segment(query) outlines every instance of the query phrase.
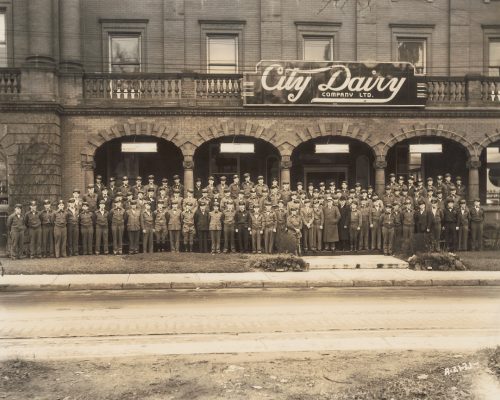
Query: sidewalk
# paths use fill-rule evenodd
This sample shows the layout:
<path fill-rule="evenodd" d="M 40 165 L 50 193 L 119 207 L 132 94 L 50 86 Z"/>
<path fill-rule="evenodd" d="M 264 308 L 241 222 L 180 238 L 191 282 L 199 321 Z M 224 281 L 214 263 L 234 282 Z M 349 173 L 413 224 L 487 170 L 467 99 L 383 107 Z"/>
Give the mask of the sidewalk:
<path fill-rule="evenodd" d="M 60 291 L 75 290 L 129 290 L 152 289 L 226 289 L 249 288 L 310 288 L 333 287 L 401 287 L 446 286 L 500 286 L 500 271 L 415 271 L 407 269 L 319 269 L 306 272 L 255 272 L 233 273 L 198 273 L 176 274 L 85 274 L 63 275 L 7 275 L 0 277 L 0 291 L 25 291 L 56 290 Z"/>

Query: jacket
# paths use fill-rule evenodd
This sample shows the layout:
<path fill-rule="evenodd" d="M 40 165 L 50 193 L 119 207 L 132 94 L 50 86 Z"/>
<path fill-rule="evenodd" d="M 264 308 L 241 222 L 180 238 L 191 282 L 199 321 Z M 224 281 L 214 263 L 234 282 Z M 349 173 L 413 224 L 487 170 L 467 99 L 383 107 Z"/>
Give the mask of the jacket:
<path fill-rule="evenodd" d="M 149 230 L 154 229 L 154 225 L 155 221 L 154 220 L 154 216 L 152 211 L 143 211 L 140 216 L 140 220 L 141 228 L 144 230 Z"/>
<path fill-rule="evenodd" d="M 222 230 L 222 213 L 219 211 L 211 211 L 209 214 L 209 230 L 212 231 L 217 231 Z"/>
<path fill-rule="evenodd" d="M 210 217 L 208 209 L 206 209 L 203 213 L 200 208 L 195 213 L 195 224 L 198 231 L 208 231 L 209 229 L 209 223 Z"/>
<path fill-rule="evenodd" d="M 167 217 L 167 222 L 168 230 L 174 231 L 179 230 L 181 230 L 182 226 L 181 225 L 181 218 L 182 212 L 178 209 L 175 210 L 171 209 L 172 210 L 168 210 L 166 215 Z"/>
<path fill-rule="evenodd" d="M 103 227 L 108 227 L 109 219 L 109 215 L 108 211 L 104 211 L 102 214 L 100 210 L 96 211 L 95 214 L 94 219 L 95 217 L 96 226 Z"/>
<path fill-rule="evenodd" d="M 127 210 L 126 213 L 126 222 L 127 230 L 132 231 L 137 231 L 141 229 L 140 220 L 141 211 L 137 208 L 135 210 L 131 209 Z"/>

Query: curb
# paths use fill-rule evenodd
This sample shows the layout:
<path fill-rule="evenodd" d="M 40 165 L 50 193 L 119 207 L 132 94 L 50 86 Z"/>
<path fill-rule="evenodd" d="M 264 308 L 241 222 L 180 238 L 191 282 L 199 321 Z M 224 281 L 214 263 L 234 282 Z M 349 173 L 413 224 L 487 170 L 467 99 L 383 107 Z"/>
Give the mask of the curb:
<path fill-rule="evenodd" d="M 265 289 L 288 288 L 338 288 L 352 287 L 357 288 L 380 287 L 428 287 L 461 286 L 500 286 L 500 279 L 476 279 L 464 280 L 442 279 L 420 279 L 413 280 L 403 279 L 401 280 L 327 280 L 323 281 L 311 280 L 260 281 L 215 281 L 193 282 L 161 282 L 139 283 L 84 283 L 62 284 L 0 284 L 0 292 L 35 291 L 67 291 L 90 290 L 163 290 L 236 289 Z"/>

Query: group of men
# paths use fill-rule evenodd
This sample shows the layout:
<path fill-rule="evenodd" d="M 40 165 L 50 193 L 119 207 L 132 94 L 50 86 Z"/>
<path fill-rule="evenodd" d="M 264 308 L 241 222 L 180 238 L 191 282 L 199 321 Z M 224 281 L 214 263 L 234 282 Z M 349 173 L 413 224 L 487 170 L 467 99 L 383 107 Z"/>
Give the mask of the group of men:
<path fill-rule="evenodd" d="M 484 212 L 478 199 L 474 199 L 473 206 L 469 208 L 466 201 L 466 190 L 458 176 L 453 183 L 450 174 L 427 179 L 426 183 L 410 175 L 407 179 L 391 174 L 383 195 L 379 197 L 370 185 L 364 189 L 358 182 L 353 189 L 344 182 L 337 188 L 335 182 L 320 182 L 317 188 L 311 182 L 306 187 L 299 181 L 293 191 L 288 181 L 279 185 L 277 178 L 268 186 L 261 175 L 254 184 L 249 173 L 245 173 L 241 182 L 238 175 L 234 175 L 230 184 L 224 175 L 217 180 L 211 175 L 206 186 L 198 178 L 193 188 L 185 191 L 178 175 L 174 175 L 172 185 L 165 177 L 158 186 L 153 175 L 148 175 L 146 186 L 139 175 L 133 185 L 125 175 L 118 186 L 115 178 L 110 178 L 107 187 L 98 174 L 95 184 L 89 184 L 83 197 L 78 189 L 74 189 L 72 197 L 66 202 L 59 200 L 54 211 L 49 200 L 43 201 L 43 209 L 39 210 L 37 202 L 31 200 L 28 212 L 23 214 L 22 204 L 16 204 L 14 213 L 9 216 L 7 223 L 12 258 L 21 258 L 26 232 L 29 245 L 26 252 L 31 258 L 40 257 L 112 254 L 119 255 L 124 254 L 124 243 L 128 243 L 128 254 L 137 254 L 142 243 L 142 252 L 181 251 L 181 240 L 184 252 L 194 252 L 196 238 L 198 252 L 233 252 L 274 253 L 292 242 L 296 255 L 307 251 L 377 251 L 386 254 L 411 253 L 417 250 L 466 250 L 470 249 L 479 251 L 482 247 L 482 231 Z"/>

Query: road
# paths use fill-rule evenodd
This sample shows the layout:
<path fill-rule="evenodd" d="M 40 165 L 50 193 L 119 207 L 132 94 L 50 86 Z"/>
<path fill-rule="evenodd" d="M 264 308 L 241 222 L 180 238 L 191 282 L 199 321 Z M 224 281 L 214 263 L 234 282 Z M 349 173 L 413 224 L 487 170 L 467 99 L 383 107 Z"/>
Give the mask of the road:
<path fill-rule="evenodd" d="M 22 292 L 0 293 L 0 360 L 15 357 L 64 358 L 154 354 L 175 354 L 386 349 L 471 349 L 500 344 L 500 288 L 476 287 L 431 287 L 427 288 L 359 288 L 246 290 L 168 291 L 137 291 Z"/>

